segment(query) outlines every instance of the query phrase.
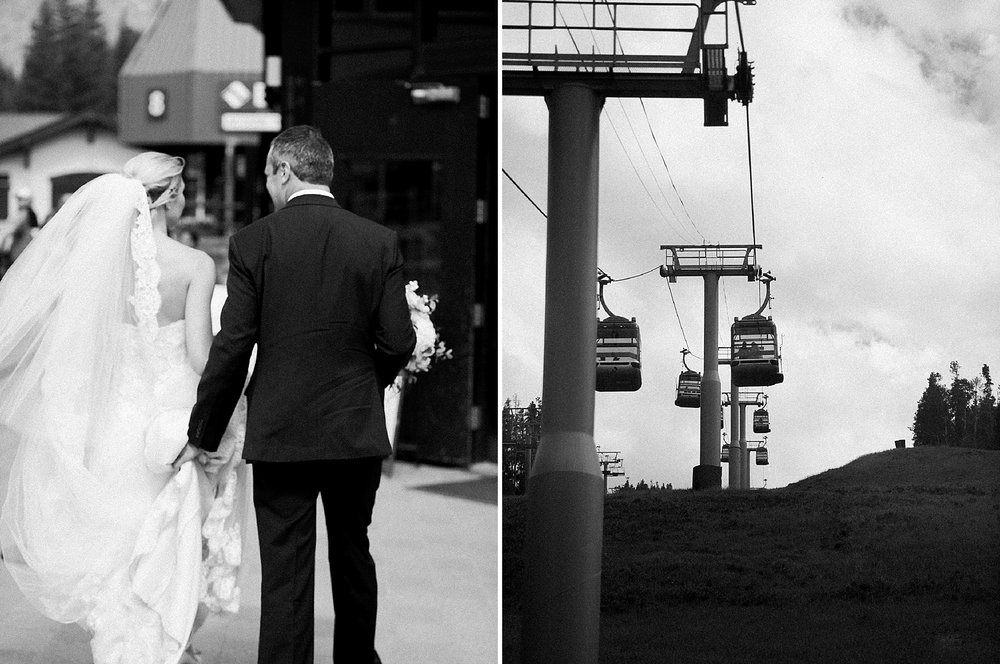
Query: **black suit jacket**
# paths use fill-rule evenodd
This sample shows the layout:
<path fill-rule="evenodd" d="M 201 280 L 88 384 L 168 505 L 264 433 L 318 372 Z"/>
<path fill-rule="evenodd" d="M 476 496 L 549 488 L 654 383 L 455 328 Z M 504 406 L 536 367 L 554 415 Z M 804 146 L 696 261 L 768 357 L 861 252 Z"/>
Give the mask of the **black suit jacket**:
<path fill-rule="evenodd" d="M 229 246 L 228 297 L 221 314 L 221 331 L 215 336 L 189 425 L 189 443 L 208 451 L 216 450 L 243 388 L 253 347 L 258 347 L 254 373 L 247 388 L 248 408 L 247 434 L 243 456 L 250 461 L 301 461 L 390 455 L 381 392 L 408 360 L 416 342 L 405 297 L 402 262 L 396 233 L 342 209 L 332 198 L 306 194 L 290 201 L 286 207 L 233 234 Z"/>

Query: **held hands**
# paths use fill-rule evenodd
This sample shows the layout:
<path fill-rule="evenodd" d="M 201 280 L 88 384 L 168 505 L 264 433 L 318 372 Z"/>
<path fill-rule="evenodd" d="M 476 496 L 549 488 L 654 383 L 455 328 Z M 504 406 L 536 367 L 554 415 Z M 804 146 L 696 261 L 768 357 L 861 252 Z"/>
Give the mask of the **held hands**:
<path fill-rule="evenodd" d="M 208 452 L 199 450 L 197 460 L 203 467 L 206 473 L 214 474 L 231 459 L 231 450 L 220 449 L 215 452 Z"/>
<path fill-rule="evenodd" d="M 208 473 L 215 473 L 229 460 L 230 454 L 225 450 L 218 450 L 215 452 L 206 452 L 188 443 L 181 451 L 172 464 L 172 468 L 176 471 L 180 470 L 181 466 L 189 461 L 195 460 L 203 466 L 204 470 Z"/>
<path fill-rule="evenodd" d="M 186 444 L 171 465 L 175 472 L 180 470 L 182 465 L 198 457 L 201 451 L 197 448 L 190 444 Z"/>

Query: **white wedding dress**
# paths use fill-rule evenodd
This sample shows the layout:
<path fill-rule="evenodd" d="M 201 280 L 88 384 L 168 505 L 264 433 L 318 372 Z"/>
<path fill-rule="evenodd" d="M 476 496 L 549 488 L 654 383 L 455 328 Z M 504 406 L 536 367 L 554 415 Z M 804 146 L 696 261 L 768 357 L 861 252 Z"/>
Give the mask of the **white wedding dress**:
<path fill-rule="evenodd" d="M 67 204 L 69 218 L 56 216 L 22 257 L 24 268 L 7 274 L 28 294 L 0 281 L 0 313 L 11 316 L 0 322 L 0 443 L 17 445 L 0 526 L 5 564 L 26 597 L 46 615 L 61 622 L 77 622 L 93 633 L 91 644 L 95 664 L 176 664 L 187 647 L 199 602 L 213 612 L 238 610 L 240 596 L 236 582 L 250 485 L 241 452 L 245 429 L 245 400 L 241 400 L 219 449 L 230 454 L 228 462 L 210 474 L 192 461 L 175 473 L 169 465 L 186 442 L 187 425 L 199 378 L 189 365 L 183 320 L 161 327 L 156 326 L 158 270 L 144 191 L 119 176 L 104 176 Z M 105 225 L 97 236 L 79 232 L 80 220 Z M 107 297 L 118 286 L 128 297 Z M 121 199 L 135 196 L 131 213 Z M 110 239 L 124 235 L 120 247 Z M 118 273 L 108 267 L 123 263 Z"/>
<path fill-rule="evenodd" d="M 186 440 L 188 416 L 195 400 L 199 377 L 191 368 L 186 354 L 184 320 L 158 328 L 155 343 L 155 380 L 150 392 L 144 382 L 142 344 L 138 328 L 128 325 L 118 400 L 108 404 L 113 413 L 108 434 L 120 444 L 116 448 L 105 448 L 104 458 L 94 457 L 89 465 L 95 480 L 124 508 L 117 515 L 122 522 L 113 542 L 104 542 L 111 553 L 89 572 L 95 591 L 83 591 L 91 607 L 83 622 L 94 634 L 92 645 L 95 664 L 165 664 L 177 661 L 186 646 L 199 600 L 213 611 L 237 611 L 240 598 L 236 580 L 241 558 L 241 515 L 245 509 L 247 482 L 240 458 L 245 424 L 245 410 L 238 411 L 220 447 L 231 459 L 219 472 L 209 475 L 196 463 L 187 463 L 175 474 L 169 465 Z"/>

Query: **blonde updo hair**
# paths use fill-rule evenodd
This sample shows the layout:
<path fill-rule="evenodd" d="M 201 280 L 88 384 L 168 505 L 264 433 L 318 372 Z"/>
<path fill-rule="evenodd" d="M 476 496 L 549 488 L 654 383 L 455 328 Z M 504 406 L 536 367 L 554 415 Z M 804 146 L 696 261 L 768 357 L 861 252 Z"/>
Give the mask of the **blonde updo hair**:
<path fill-rule="evenodd" d="M 142 184 L 148 195 L 151 209 L 164 205 L 177 195 L 185 162 L 183 158 L 158 152 L 145 152 L 134 157 L 125 164 L 122 172 L 125 177 L 137 180 Z"/>

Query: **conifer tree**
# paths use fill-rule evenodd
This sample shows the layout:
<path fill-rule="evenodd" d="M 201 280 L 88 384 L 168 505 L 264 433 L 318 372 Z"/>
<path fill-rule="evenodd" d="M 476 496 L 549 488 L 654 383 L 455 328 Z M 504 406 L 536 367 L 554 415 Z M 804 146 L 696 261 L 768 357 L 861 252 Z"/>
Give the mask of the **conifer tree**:
<path fill-rule="evenodd" d="M 17 101 L 17 80 L 12 71 L 0 62 L 0 112 L 15 110 Z"/>
<path fill-rule="evenodd" d="M 18 108 L 24 111 L 37 111 L 74 112 L 90 110 L 112 115 L 116 107 L 116 71 L 114 55 L 108 45 L 96 0 L 86 0 L 82 6 L 73 4 L 68 0 L 43 0 L 38 15 L 32 25 L 32 38 L 26 50 L 24 67 L 19 87 Z"/>
<path fill-rule="evenodd" d="M 971 408 L 974 398 L 974 391 L 972 383 L 967 379 L 961 378 L 959 374 L 960 366 L 958 362 L 954 361 L 949 366 L 952 374 L 952 383 L 948 393 L 948 406 L 951 423 L 948 445 L 959 446 L 968 444 L 971 427 L 969 425 Z"/>
<path fill-rule="evenodd" d="M 941 376 L 938 372 L 932 372 L 929 377 L 927 387 L 919 400 L 912 429 L 914 446 L 935 445 L 947 445 L 947 435 L 949 426 L 948 393 L 944 386 L 940 384 Z"/>
<path fill-rule="evenodd" d="M 1000 449 L 1000 403 L 998 403 L 994 410 L 994 433 L 991 446 L 991 449 Z"/>
<path fill-rule="evenodd" d="M 57 19 L 51 0 L 43 0 L 37 17 L 32 24 L 32 38 L 27 48 L 18 93 L 18 109 L 24 111 L 55 110 L 65 110 L 67 103 L 67 92 L 65 84 L 65 78 L 62 74 L 63 63 Z"/>
<path fill-rule="evenodd" d="M 992 449 L 1000 449 L 1000 431 L 997 420 L 997 405 L 996 398 L 993 392 L 993 383 L 988 365 L 984 364 L 981 373 L 983 383 L 982 394 L 977 411 L 977 447 Z"/>

